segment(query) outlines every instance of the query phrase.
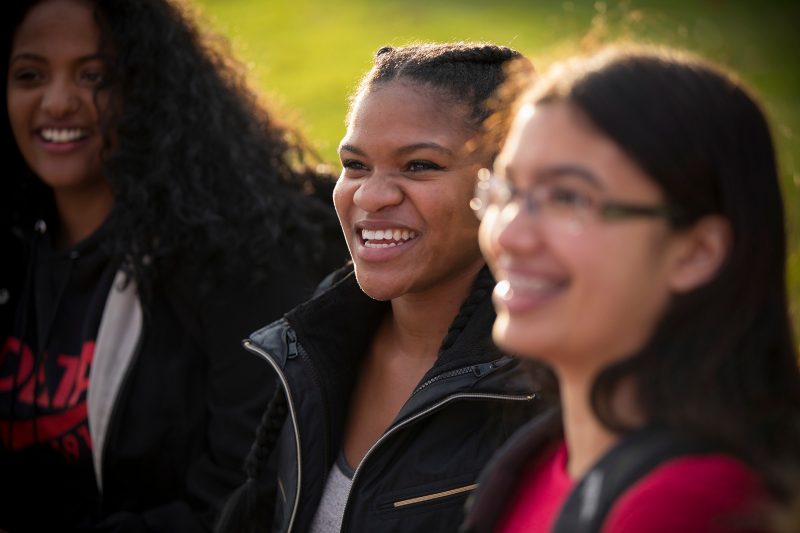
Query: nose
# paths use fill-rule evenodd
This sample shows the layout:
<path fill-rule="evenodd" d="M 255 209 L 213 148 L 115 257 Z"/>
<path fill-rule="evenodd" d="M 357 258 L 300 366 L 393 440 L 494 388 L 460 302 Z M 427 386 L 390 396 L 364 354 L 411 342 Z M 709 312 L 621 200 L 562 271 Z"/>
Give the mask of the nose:
<path fill-rule="evenodd" d="M 55 79 L 46 87 L 42 97 L 41 106 L 42 110 L 49 116 L 53 118 L 64 118 L 78 111 L 81 104 L 81 99 L 77 88 L 67 81 L 62 79 Z"/>
<path fill-rule="evenodd" d="M 490 232 L 490 240 L 496 248 L 501 249 L 513 254 L 533 254 L 542 246 L 541 226 L 537 216 L 531 217 L 527 207 L 524 202 L 511 202 L 494 215 Z"/>
<path fill-rule="evenodd" d="M 392 177 L 386 174 L 376 172 L 371 175 L 364 178 L 355 193 L 353 199 L 354 204 L 365 211 L 370 212 L 377 212 L 385 208 L 398 205 L 403 201 L 404 196 L 403 192 Z"/>

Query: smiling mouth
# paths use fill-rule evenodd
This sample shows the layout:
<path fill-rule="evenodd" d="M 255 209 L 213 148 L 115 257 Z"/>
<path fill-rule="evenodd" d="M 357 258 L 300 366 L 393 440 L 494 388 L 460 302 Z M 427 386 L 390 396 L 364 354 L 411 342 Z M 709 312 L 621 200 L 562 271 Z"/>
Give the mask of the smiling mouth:
<path fill-rule="evenodd" d="M 39 136 L 46 142 L 56 144 L 63 144 L 75 142 L 85 139 L 89 136 L 89 130 L 81 128 L 43 128 L 38 131 Z"/>
<path fill-rule="evenodd" d="M 395 229 L 373 230 L 362 229 L 360 233 L 363 244 L 367 248 L 385 248 L 401 246 L 417 238 L 418 233 L 412 230 L 404 229 Z"/>
<path fill-rule="evenodd" d="M 511 273 L 507 273 L 504 279 L 500 279 L 497 284 L 495 290 L 495 294 L 502 300 L 507 301 L 519 296 L 527 295 L 537 297 L 544 297 L 552 295 L 564 289 L 569 283 L 565 280 L 560 280 L 539 276 L 522 275 Z"/>

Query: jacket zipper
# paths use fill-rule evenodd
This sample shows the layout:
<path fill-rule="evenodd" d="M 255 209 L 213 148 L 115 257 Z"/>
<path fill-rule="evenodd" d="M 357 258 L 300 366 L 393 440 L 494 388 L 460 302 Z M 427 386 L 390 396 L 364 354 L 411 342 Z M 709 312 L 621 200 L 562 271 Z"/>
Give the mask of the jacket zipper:
<path fill-rule="evenodd" d="M 497 361 L 502 361 L 502 357 L 498 360 L 486 363 L 483 363 L 461 368 L 434 376 L 418 386 L 412 393 L 411 396 L 413 396 L 430 385 L 441 380 L 466 374 L 473 373 L 478 377 L 481 377 L 501 364 Z"/>
<path fill-rule="evenodd" d="M 364 465 L 375 450 L 392 435 L 401 429 L 436 410 L 446 404 L 455 400 L 466 399 L 485 399 L 519 401 L 529 401 L 535 399 L 536 394 L 524 395 L 507 395 L 487 393 L 457 393 L 449 396 L 395 425 L 388 429 L 368 450 L 360 462 L 355 471 L 352 478 L 349 491 L 345 503 L 341 531 L 348 531 L 345 527 L 348 516 L 348 509 L 352 495 L 356 486 L 356 482 L 361 471 Z M 473 367 L 465 367 L 463 370 L 467 369 L 472 370 Z M 477 366 L 486 366 L 484 365 L 474 365 Z M 460 372 L 463 374 L 468 372 Z"/>
<path fill-rule="evenodd" d="M 327 459 L 331 454 L 329 421 L 330 421 L 328 406 L 326 402 L 326 390 L 319 376 L 317 369 L 303 346 L 297 340 L 297 335 L 293 329 L 289 327 L 286 332 L 287 343 L 289 348 L 289 352 L 288 359 L 294 359 L 299 355 L 309 366 L 312 379 L 320 391 L 323 400 L 322 404 L 323 418 L 323 429 L 325 452 L 325 459 L 323 471 L 328 472 L 331 466 Z"/>
<path fill-rule="evenodd" d="M 300 494 L 300 489 L 302 482 L 301 453 L 299 429 L 296 410 L 289 386 L 285 374 L 275 361 L 272 356 L 248 339 L 243 342 L 244 348 L 253 353 L 260 356 L 268 362 L 276 373 L 283 387 L 285 392 L 295 438 L 297 463 L 297 481 L 293 504 L 287 529 L 287 533 L 291 532 L 295 521 Z"/>

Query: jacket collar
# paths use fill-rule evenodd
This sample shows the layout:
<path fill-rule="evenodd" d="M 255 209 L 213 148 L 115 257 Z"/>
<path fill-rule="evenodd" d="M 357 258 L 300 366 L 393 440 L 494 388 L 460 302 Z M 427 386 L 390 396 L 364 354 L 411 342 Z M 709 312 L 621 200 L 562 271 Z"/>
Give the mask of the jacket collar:
<path fill-rule="evenodd" d="M 287 373 L 287 378 L 297 390 L 316 384 L 321 388 L 322 399 L 334 420 L 345 416 L 350 394 L 354 387 L 362 359 L 381 320 L 389 310 L 389 303 L 373 300 L 358 287 L 352 265 L 334 273 L 332 282 L 318 292 L 315 297 L 287 313 L 284 318 L 251 335 L 252 340 L 275 358 L 279 366 L 284 367 L 293 349 L 312 366 Z M 531 396 L 534 392 L 532 381 L 519 367 L 519 363 L 496 348 L 491 339 L 491 330 L 495 316 L 490 294 L 495 282 L 485 267 L 477 277 L 470 294 L 448 332 L 437 360 L 421 381 L 415 392 L 398 415 L 398 420 L 436 403 L 452 394 L 477 394 Z"/>
<path fill-rule="evenodd" d="M 334 274 L 336 280 L 310 300 L 287 313 L 286 320 L 296 334 L 298 340 L 313 363 L 328 380 L 349 382 L 355 374 L 379 324 L 390 308 L 390 303 L 373 300 L 360 290 L 351 265 Z M 486 266 L 476 278 L 470 295 L 450 327 L 436 362 L 423 378 L 422 384 L 442 374 L 473 365 L 478 365 L 501 359 L 503 355 L 494 345 L 491 339 L 491 329 L 496 316 L 491 300 L 491 292 L 495 282 Z"/>

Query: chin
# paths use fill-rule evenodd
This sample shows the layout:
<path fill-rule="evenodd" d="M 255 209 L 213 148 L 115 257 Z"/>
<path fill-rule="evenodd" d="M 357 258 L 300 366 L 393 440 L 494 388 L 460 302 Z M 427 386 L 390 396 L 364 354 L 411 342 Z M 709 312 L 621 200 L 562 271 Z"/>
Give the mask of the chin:
<path fill-rule="evenodd" d="M 362 291 L 371 298 L 380 301 L 387 301 L 401 295 L 397 289 L 383 280 L 381 276 L 366 272 L 356 265 L 355 272 L 357 282 Z"/>
<path fill-rule="evenodd" d="M 518 319 L 513 319 L 507 314 L 500 311 L 494 324 L 492 334 L 493 340 L 497 346 L 506 352 L 518 357 L 526 359 L 535 359 L 542 360 L 541 340 L 535 337 L 530 325 Z"/>

